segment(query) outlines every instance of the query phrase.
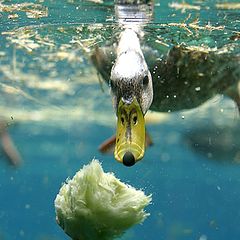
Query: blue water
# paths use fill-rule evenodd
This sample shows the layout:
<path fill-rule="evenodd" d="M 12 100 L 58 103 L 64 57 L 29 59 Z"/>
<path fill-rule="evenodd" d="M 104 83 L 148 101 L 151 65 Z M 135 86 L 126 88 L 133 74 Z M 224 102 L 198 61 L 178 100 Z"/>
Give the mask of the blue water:
<path fill-rule="evenodd" d="M 9 124 L 8 131 L 22 158 L 22 164 L 17 167 L 12 166 L 2 151 L 0 153 L 0 240 L 16 240 L 20 239 L 43 240 L 69 239 L 55 221 L 54 200 L 62 183 L 68 176 L 72 176 L 85 164 L 95 157 L 101 161 L 105 171 L 111 171 L 123 181 L 143 190 L 148 194 L 152 194 L 152 203 L 146 210 L 151 214 L 144 223 L 131 229 L 124 234 L 120 239 L 142 239 L 179 240 L 183 239 L 210 240 L 238 240 L 240 236 L 240 177 L 240 147 L 239 114 L 236 104 L 227 96 L 219 95 L 195 109 L 164 114 L 147 124 L 147 129 L 154 143 L 146 152 L 144 159 L 129 169 L 114 160 L 113 155 L 103 155 L 98 150 L 99 144 L 115 132 L 115 117 L 107 87 L 102 91 L 96 76 L 96 71 L 89 60 L 89 54 L 80 47 L 71 43 L 72 39 L 76 40 L 94 38 L 102 47 L 108 42 L 112 42 L 119 31 L 114 14 L 113 3 L 109 1 L 101 4 L 82 1 L 62 1 L 45 1 L 40 4 L 48 8 L 48 16 L 37 19 L 27 18 L 24 11 L 17 12 L 20 16 L 14 20 L 8 19 L 8 12 L 3 12 L 0 20 L 1 42 L 0 51 L 4 53 L 1 57 L 0 80 L 1 85 L 0 94 L 1 119 Z M 168 7 L 169 1 L 156 2 L 153 21 L 146 28 L 148 38 L 146 42 L 153 47 L 153 38 L 160 34 L 170 47 L 180 41 L 199 45 L 203 42 L 211 47 L 221 47 L 230 43 L 239 44 L 239 38 L 235 41 L 231 41 L 223 35 L 231 36 L 240 31 L 239 22 L 239 10 L 218 10 L 214 8 L 215 1 L 203 1 L 201 11 L 187 10 L 183 12 Z M 179 39 L 179 30 L 164 28 L 159 24 L 184 21 L 190 12 L 193 17 L 199 17 L 200 24 L 204 25 L 208 22 L 215 26 L 226 25 L 225 32 L 200 32 L 200 38 L 195 35 L 189 36 L 183 32 Z M 40 47 L 30 52 L 17 43 L 12 42 L 3 31 L 34 31 L 49 43 L 49 38 L 53 40 L 54 46 L 39 43 Z M 56 53 L 62 50 L 74 54 L 73 60 L 56 58 Z M 46 88 L 37 84 L 48 82 L 59 83 L 68 89 Z M 92 51 L 95 45 L 90 42 L 86 45 Z M 167 46 L 161 46 L 162 53 L 168 51 Z M 34 36 L 30 38 L 37 42 L 38 37 Z M 234 54 L 239 54 L 239 48 L 236 48 Z M 25 1 L 11 1 L 11 3 L 19 3 Z M 212 10 L 204 9 L 208 5 Z M 11 4 L 8 0 L 3 4 Z"/>

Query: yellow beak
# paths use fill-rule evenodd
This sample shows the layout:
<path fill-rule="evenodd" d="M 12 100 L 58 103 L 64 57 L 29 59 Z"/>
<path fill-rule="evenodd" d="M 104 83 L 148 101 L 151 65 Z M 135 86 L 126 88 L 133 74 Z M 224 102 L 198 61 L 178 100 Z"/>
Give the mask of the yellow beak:
<path fill-rule="evenodd" d="M 117 116 L 118 120 L 117 121 L 116 146 L 115 147 L 114 155 L 117 161 L 121 162 L 127 166 L 132 166 L 138 161 L 143 158 L 145 149 L 145 122 L 144 117 L 138 102 L 135 97 L 131 104 L 124 103 L 121 99 L 118 105 Z"/>

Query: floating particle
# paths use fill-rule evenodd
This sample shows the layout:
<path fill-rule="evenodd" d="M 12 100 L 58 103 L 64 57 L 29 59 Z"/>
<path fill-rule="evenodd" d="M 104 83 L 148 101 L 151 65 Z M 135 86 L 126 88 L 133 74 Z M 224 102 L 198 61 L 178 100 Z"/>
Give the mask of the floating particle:
<path fill-rule="evenodd" d="M 26 204 L 25 207 L 25 209 L 30 209 L 31 205 L 30 207 L 30 204 Z"/>
<path fill-rule="evenodd" d="M 19 233 L 19 234 L 22 238 L 25 234 L 25 232 L 21 229 Z"/>
<path fill-rule="evenodd" d="M 200 91 L 202 89 L 200 87 L 196 87 L 195 90 L 196 91 Z"/>
<path fill-rule="evenodd" d="M 215 5 L 217 9 L 229 9 L 227 10 L 231 9 L 233 10 L 236 9 L 240 9 L 240 3 L 219 3 Z"/>
<path fill-rule="evenodd" d="M 16 19 L 20 16 L 17 14 L 9 14 L 8 17 L 8 19 Z"/>
<path fill-rule="evenodd" d="M 205 235 L 201 235 L 199 239 L 200 240 L 207 240 L 207 236 Z"/>
<path fill-rule="evenodd" d="M 175 8 L 177 10 L 181 10 L 182 14 L 183 13 L 187 10 L 200 10 L 201 8 L 200 6 L 196 5 L 191 5 L 185 2 L 180 3 L 176 2 L 171 2 L 173 3 L 169 3 L 168 6 L 171 8 Z"/>

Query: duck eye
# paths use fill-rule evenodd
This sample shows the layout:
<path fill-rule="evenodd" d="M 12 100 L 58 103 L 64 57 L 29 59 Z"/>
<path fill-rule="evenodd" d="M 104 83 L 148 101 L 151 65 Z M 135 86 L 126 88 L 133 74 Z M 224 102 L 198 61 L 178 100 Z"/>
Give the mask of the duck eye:
<path fill-rule="evenodd" d="M 147 86 L 148 82 L 149 84 L 149 79 L 147 75 L 143 78 L 143 85 L 146 86 Z"/>

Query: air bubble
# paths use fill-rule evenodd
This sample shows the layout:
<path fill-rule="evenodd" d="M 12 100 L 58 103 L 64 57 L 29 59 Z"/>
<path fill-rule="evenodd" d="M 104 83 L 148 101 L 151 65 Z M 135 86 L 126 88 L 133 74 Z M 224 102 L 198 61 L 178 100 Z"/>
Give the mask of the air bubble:
<path fill-rule="evenodd" d="M 196 87 L 195 90 L 196 91 L 200 91 L 202 89 L 200 87 Z"/>

